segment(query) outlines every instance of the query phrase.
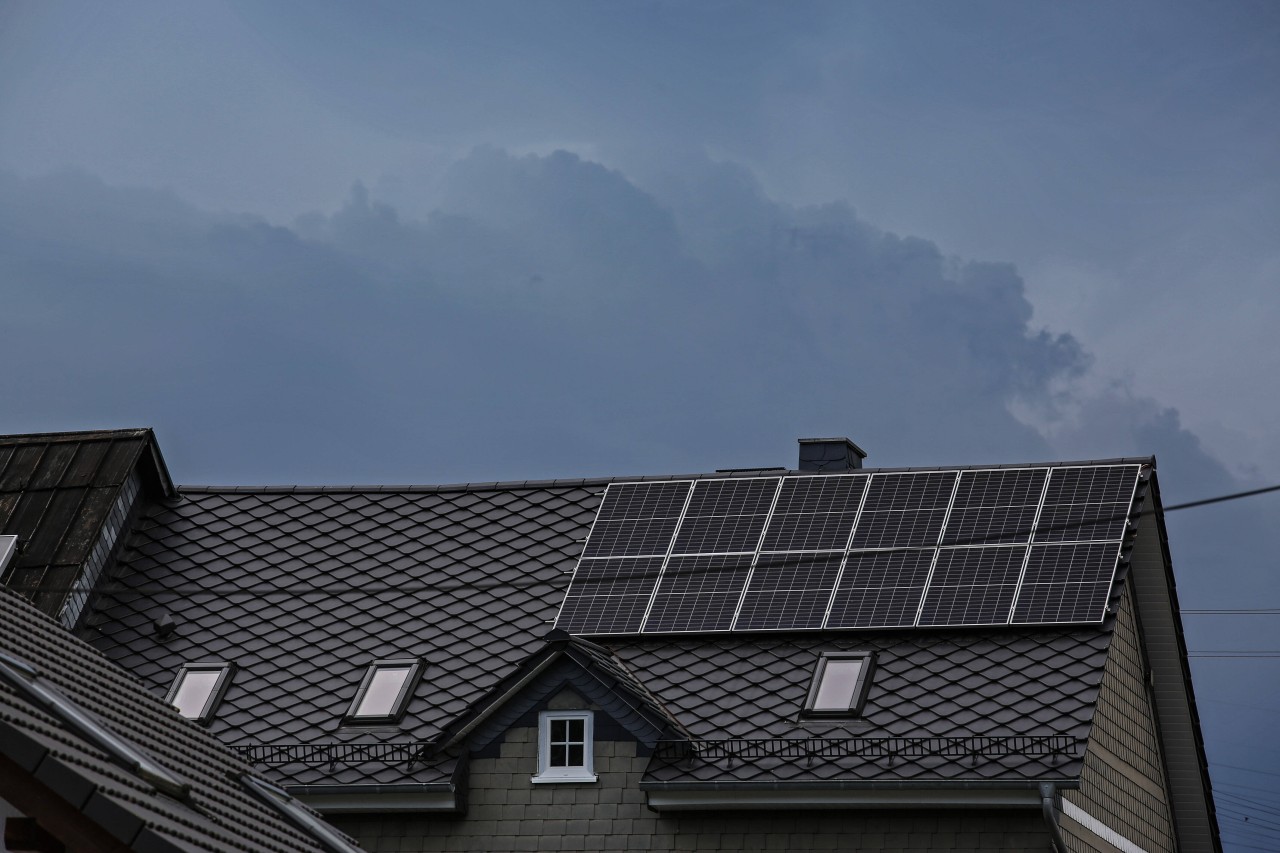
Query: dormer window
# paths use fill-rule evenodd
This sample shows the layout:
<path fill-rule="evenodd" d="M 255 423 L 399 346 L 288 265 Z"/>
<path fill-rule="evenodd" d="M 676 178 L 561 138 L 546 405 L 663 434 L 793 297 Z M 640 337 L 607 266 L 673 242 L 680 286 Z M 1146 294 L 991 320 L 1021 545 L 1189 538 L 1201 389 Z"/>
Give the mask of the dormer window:
<path fill-rule="evenodd" d="M 345 722 L 359 724 L 396 723 L 407 706 L 409 697 L 421 673 L 423 663 L 417 659 L 376 661 L 368 668 L 346 715 Z"/>
<path fill-rule="evenodd" d="M 180 669 L 166 697 L 166 702 L 175 707 L 183 717 L 201 723 L 208 723 L 212 718 L 230 680 L 231 665 L 224 662 L 187 663 Z"/>
<path fill-rule="evenodd" d="M 539 714 L 539 773 L 531 779 L 535 783 L 578 782 L 596 782 L 598 778 L 593 769 L 593 711 L 547 711 Z"/>
<path fill-rule="evenodd" d="M 869 681 L 869 673 L 872 667 L 873 657 L 871 652 L 852 652 L 848 653 L 825 653 L 818 659 L 805 707 L 806 715 L 839 716 L 856 716 L 860 714 Z"/>

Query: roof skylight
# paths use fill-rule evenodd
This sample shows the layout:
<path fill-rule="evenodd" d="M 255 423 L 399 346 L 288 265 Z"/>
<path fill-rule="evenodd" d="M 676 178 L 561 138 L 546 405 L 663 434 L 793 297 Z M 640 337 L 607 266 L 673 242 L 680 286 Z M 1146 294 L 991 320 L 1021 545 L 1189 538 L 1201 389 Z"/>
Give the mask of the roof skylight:
<path fill-rule="evenodd" d="M 179 670 L 165 701 L 174 706 L 183 717 L 200 722 L 207 722 L 211 719 L 229 680 L 231 666 L 225 662 L 186 664 Z"/>
<path fill-rule="evenodd" d="M 860 712 L 869 680 L 867 676 L 872 664 L 872 657 L 870 653 L 828 653 L 819 658 L 805 708 L 806 713 L 838 715 L 855 715 Z"/>
<path fill-rule="evenodd" d="M 411 692 L 421 672 L 422 662 L 416 659 L 376 661 L 368 668 L 346 716 L 347 722 L 364 723 L 395 722 L 403 712 Z"/>

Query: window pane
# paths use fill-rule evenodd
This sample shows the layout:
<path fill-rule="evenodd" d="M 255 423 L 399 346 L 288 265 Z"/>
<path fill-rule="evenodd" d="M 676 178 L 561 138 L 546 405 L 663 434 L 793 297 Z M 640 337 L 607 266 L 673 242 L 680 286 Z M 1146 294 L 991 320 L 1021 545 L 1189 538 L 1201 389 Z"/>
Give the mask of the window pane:
<path fill-rule="evenodd" d="M 580 719 L 566 720 L 568 728 L 568 735 L 565 740 L 581 743 L 585 740 L 585 720 Z"/>
<path fill-rule="evenodd" d="M 550 748 L 550 759 L 549 764 L 553 767 L 562 767 L 567 766 L 567 748 L 563 745 L 552 745 Z"/>
<path fill-rule="evenodd" d="M 195 719 L 201 716 L 213 691 L 221 672 L 217 670 L 192 671 L 188 670 L 181 676 L 182 680 L 172 701 L 181 715 L 189 719 Z"/>
<path fill-rule="evenodd" d="M 410 667 L 383 667 L 375 671 L 356 711 L 354 716 L 366 716 L 383 717 L 391 715 L 395 707 L 397 697 L 410 671 Z"/>
<path fill-rule="evenodd" d="M 550 721 L 550 740 L 561 742 L 568 740 L 568 720 L 556 720 L 554 719 Z"/>
<path fill-rule="evenodd" d="M 863 662 L 861 659 L 832 659 L 826 661 L 820 676 L 821 680 L 813 705 L 813 710 L 848 710 L 853 704 L 854 692 Z"/>
<path fill-rule="evenodd" d="M 584 766 L 584 747 L 580 744 L 576 744 L 568 747 L 568 762 L 567 766 L 574 766 L 579 767 Z"/>

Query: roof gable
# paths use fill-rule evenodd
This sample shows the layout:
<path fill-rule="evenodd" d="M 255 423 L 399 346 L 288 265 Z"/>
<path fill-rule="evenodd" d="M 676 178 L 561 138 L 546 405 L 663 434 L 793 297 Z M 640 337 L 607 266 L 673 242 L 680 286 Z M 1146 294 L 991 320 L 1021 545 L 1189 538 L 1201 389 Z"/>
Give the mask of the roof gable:
<path fill-rule="evenodd" d="M 687 734 L 676 720 L 666 712 L 643 684 L 636 680 L 620 661 L 606 650 L 584 640 L 555 631 L 544 647 L 536 652 L 444 730 L 436 742 L 437 749 L 450 749 L 465 739 L 472 751 L 485 748 L 528 712 L 544 705 L 555 694 L 568 687 L 590 704 L 599 707 L 651 751 L 661 738 Z"/>

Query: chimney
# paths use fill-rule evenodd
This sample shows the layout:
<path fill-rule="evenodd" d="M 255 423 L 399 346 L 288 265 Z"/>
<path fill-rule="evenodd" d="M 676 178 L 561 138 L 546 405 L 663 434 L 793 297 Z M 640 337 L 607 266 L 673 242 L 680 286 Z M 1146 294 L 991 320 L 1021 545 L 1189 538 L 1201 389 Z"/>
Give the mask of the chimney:
<path fill-rule="evenodd" d="M 799 471 L 839 472 L 860 469 L 862 465 L 862 461 L 868 454 L 846 437 L 838 438 L 799 438 Z"/>

